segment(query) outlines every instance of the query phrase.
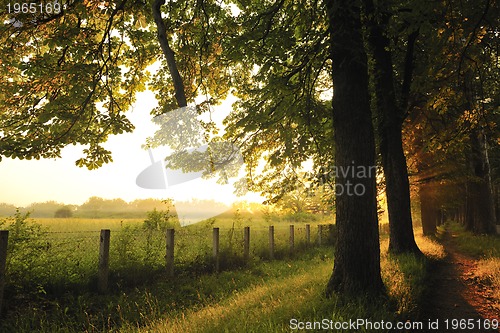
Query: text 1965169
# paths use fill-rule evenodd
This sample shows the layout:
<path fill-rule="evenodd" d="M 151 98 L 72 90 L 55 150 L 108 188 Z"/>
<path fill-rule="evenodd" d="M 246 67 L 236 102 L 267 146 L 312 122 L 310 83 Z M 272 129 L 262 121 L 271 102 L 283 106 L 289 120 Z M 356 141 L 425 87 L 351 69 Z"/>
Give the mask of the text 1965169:
<path fill-rule="evenodd" d="M 21 13 L 26 14 L 58 14 L 64 9 L 62 5 L 58 2 L 15 2 L 7 4 L 7 12 L 13 14 L 17 14 Z"/>

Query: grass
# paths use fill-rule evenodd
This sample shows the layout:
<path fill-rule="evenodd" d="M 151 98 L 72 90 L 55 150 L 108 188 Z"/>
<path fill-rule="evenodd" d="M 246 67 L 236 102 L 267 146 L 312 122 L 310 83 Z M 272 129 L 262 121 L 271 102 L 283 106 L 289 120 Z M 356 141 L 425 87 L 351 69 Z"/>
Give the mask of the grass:
<path fill-rule="evenodd" d="M 468 255 L 477 258 L 486 257 L 491 257 L 496 258 L 500 257 L 500 237 L 497 235 L 474 235 L 473 233 L 465 231 L 464 227 L 457 223 L 449 223 L 446 227 L 453 235 L 453 242 L 458 248 L 462 252 Z"/>
<path fill-rule="evenodd" d="M 341 321 L 358 318 L 391 321 L 415 318 L 425 279 L 425 262 L 412 256 L 391 256 L 386 253 L 387 245 L 386 235 L 382 241 L 382 271 L 389 298 L 387 302 L 372 302 L 365 300 L 326 299 L 322 296 L 333 266 L 332 246 L 305 247 L 304 223 L 295 223 L 296 252 L 292 256 L 288 252 L 288 239 L 289 223 L 276 223 L 243 215 L 238 218 L 229 216 L 176 230 L 176 278 L 167 278 L 163 272 L 164 232 L 141 229 L 141 221 L 71 219 L 64 222 L 60 219 L 42 219 L 41 224 L 53 232 L 47 246 L 46 234 L 42 234 L 34 266 L 21 272 L 27 274 L 18 281 L 23 288 L 17 290 L 8 285 L 6 291 L 7 314 L 0 324 L 0 331 L 33 332 L 157 332 L 288 332 L 291 318 L 310 321 L 326 319 Z M 98 232 L 103 226 L 112 230 L 110 257 L 110 291 L 106 296 L 94 293 L 98 251 Z M 211 259 L 211 229 L 215 226 L 220 227 L 222 257 L 221 262 L 222 272 L 214 274 Z M 242 262 L 242 226 L 252 224 L 251 245 L 252 253 L 250 262 Z M 418 237 L 419 246 L 431 257 L 439 258 L 443 252 L 439 244 L 426 238 Z M 268 227 L 271 223 L 276 225 L 276 258 L 281 260 L 267 261 Z M 318 220 L 311 227 L 312 242 L 316 241 Z"/>
<path fill-rule="evenodd" d="M 331 258 L 327 261 L 326 254 L 322 254 L 325 260 L 320 260 L 316 257 L 299 260 L 276 263 L 264 263 L 254 266 L 252 282 L 239 290 L 235 288 L 235 277 L 248 279 L 253 270 L 244 271 L 239 274 L 228 273 L 229 276 L 223 277 L 221 281 L 224 289 L 229 286 L 233 291 L 224 298 L 214 299 L 199 306 L 194 306 L 179 314 L 174 313 L 156 323 L 152 323 L 140 331 L 147 332 L 219 332 L 239 330 L 245 332 L 271 332 L 285 329 L 284 322 L 290 319 L 289 315 L 292 311 L 297 314 L 306 315 L 314 314 L 316 310 L 308 301 L 324 286 L 324 282 L 331 270 Z"/>
<path fill-rule="evenodd" d="M 397 308 L 399 313 L 404 313 L 418 315 L 420 301 L 426 291 L 426 283 L 427 279 L 426 270 L 427 260 L 442 260 L 446 256 L 443 246 L 431 238 L 425 237 L 416 232 L 415 237 L 418 246 L 428 259 L 425 260 L 419 259 L 412 255 L 403 254 L 395 256 L 388 253 L 388 239 L 383 239 L 381 243 L 381 266 L 385 285 L 388 287 L 389 294 L 397 303 Z"/>
<path fill-rule="evenodd" d="M 290 332 L 290 320 L 294 318 L 303 321 L 320 321 L 324 319 L 336 321 L 345 321 L 358 318 L 368 318 L 373 321 L 382 320 L 395 322 L 410 320 L 415 317 L 425 278 L 425 261 L 417 259 L 413 256 L 390 256 L 385 252 L 382 257 L 382 274 L 390 299 L 389 303 L 371 302 L 361 299 L 348 301 L 335 298 L 326 299 L 323 295 L 325 286 L 332 269 L 332 259 L 324 249 L 294 261 L 266 263 L 258 266 L 265 278 L 259 279 L 242 290 L 236 288 L 233 293 L 222 299 L 213 299 L 209 302 L 200 304 L 179 313 L 167 313 L 161 318 L 138 330 L 140 332 L 272 332 Z M 437 257 L 444 255 L 444 251 L 440 245 L 426 238 L 420 237 L 419 244 L 423 251 Z M 135 331 L 136 327 L 129 327 L 129 331 Z M 361 329 L 355 331 L 363 332 L 368 330 Z"/>
<path fill-rule="evenodd" d="M 38 323 L 69 323 L 67 328 L 84 322 L 86 329 L 108 322 L 107 329 L 120 325 L 121 321 L 102 316 L 113 302 L 94 294 L 97 282 L 96 277 L 99 246 L 99 228 L 111 228 L 110 267 L 110 293 L 115 295 L 126 289 L 128 298 L 132 289 L 149 287 L 156 280 L 164 278 L 165 232 L 157 229 L 145 229 L 141 220 L 46 219 L 40 219 L 35 223 L 21 214 L 3 223 L 11 229 L 10 235 L 8 265 L 9 269 L 5 295 L 8 319 L 4 321 L 5 327 L 16 327 L 16 331 L 21 329 L 26 321 L 26 329 L 40 326 L 40 331 L 54 331 L 53 327 Z M 259 264 L 262 258 L 268 258 L 268 222 L 252 222 L 250 263 L 243 262 L 243 229 L 238 226 L 253 221 L 225 218 L 220 221 L 214 220 L 176 230 L 175 254 L 177 276 L 198 276 L 213 272 L 211 235 L 213 226 L 220 226 L 221 256 L 221 269 L 232 269 L 251 264 Z M 281 223 L 275 227 L 276 248 L 275 257 L 281 259 L 289 257 L 288 242 L 289 225 Z M 304 226 L 296 225 L 296 250 L 299 255 L 304 249 Z M 121 314 L 126 303 L 119 299 L 116 304 L 121 305 Z M 184 296 L 178 295 L 174 299 L 182 300 Z M 181 290 L 190 289 L 185 285 L 181 285 Z M 134 304 L 142 303 L 134 297 Z M 102 302 L 108 305 L 102 309 Z"/>
<path fill-rule="evenodd" d="M 36 218 L 36 222 L 46 228 L 51 232 L 66 232 L 70 233 L 89 232 L 97 232 L 103 229 L 109 229 L 112 231 L 118 231 L 127 226 L 140 226 L 144 221 L 144 219 L 101 219 L 79 218 Z"/>
<path fill-rule="evenodd" d="M 475 272 L 475 278 L 482 284 L 489 287 L 492 291 L 492 296 L 496 303 L 500 305 L 500 238 L 496 235 L 476 235 L 465 230 L 464 227 L 456 223 L 450 223 L 445 227 L 453 234 L 452 243 L 463 253 L 478 259 L 477 264 L 477 268 Z"/>
<path fill-rule="evenodd" d="M 477 278 L 481 281 L 483 285 L 489 286 L 493 292 L 491 296 L 495 299 L 496 303 L 500 305 L 500 258 L 491 258 L 483 259 L 479 260 L 477 268 L 476 273 Z"/>

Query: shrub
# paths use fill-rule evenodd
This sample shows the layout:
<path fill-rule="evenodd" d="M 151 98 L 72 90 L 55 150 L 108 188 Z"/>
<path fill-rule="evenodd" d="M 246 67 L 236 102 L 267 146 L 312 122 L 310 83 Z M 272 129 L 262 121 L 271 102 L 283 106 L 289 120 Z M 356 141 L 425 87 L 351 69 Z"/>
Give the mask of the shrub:
<path fill-rule="evenodd" d="M 73 215 L 73 213 L 70 207 L 66 206 L 64 206 L 56 211 L 54 215 L 55 218 L 71 218 Z"/>
<path fill-rule="evenodd" d="M 310 213 L 305 212 L 301 212 L 299 213 L 294 213 L 288 214 L 284 216 L 284 220 L 291 223 L 296 222 L 314 222 L 318 221 L 319 217 L 317 215 Z"/>
<path fill-rule="evenodd" d="M 172 202 L 171 199 L 161 201 L 166 204 L 167 208 L 164 210 L 158 210 L 155 208 L 151 211 L 147 212 L 147 217 L 143 224 L 144 230 L 151 231 L 155 230 L 160 231 L 164 231 L 168 228 L 175 228 L 180 227 L 180 224 L 176 214 L 171 213 Z"/>
<path fill-rule="evenodd" d="M 8 251 L 7 263 L 8 275 L 8 284 L 17 289 L 23 288 L 23 282 L 29 281 L 38 284 L 43 275 L 43 267 L 40 267 L 40 259 L 49 245 L 44 239 L 45 230 L 38 224 L 29 220 L 30 212 L 22 213 L 17 208 L 14 216 L 6 218 L 0 221 L 0 227 L 5 227 L 9 230 Z"/>

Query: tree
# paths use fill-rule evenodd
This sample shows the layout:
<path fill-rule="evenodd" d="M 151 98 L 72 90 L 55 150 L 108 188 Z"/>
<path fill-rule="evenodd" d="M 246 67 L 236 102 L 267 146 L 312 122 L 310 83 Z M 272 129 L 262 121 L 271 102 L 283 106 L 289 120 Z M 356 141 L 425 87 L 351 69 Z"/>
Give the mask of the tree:
<path fill-rule="evenodd" d="M 54 213 L 54 217 L 57 218 L 71 218 L 73 215 L 73 213 L 70 206 L 65 206 L 59 209 Z"/>
<path fill-rule="evenodd" d="M 301 172 L 306 162 L 312 162 L 318 174 L 327 173 L 337 188 L 345 189 L 354 184 L 364 191 L 356 195 L 341 193 L 336 198 L 338 237 L 334 270 L 327 289 L 347 294 L 380 293 L 383 289 L 380 273 L 375 177 L 370 171 L 375 165 L 375 147 L 370 100 L 367 52 L 373 65 L 372 79 L 382 160 L 386 176 L 391 219 L 391 248 L 396 252 L 417 252 L 412 233 L 405 159 L 401 144 L 404 113 L 410 100 L 422 101 L 435 117 L 440 118 L 439 104 L 451 110 L 443 128 L 456 123 L 465 124 L 463 117 L 474 113 L 472 125 L 489 135 L 483 116 L 494 114 L 492 106 L 485 107 L 486 112 L 474 112 L 474 105 L 485 106 L 487 98 L 496 99 L 495 95 L 473 94 L 468 107 L 463 103 L 465 94 L 459 94 L 459 103 L 442 102 L 464 87 L 463 74 L 467 68 L 474 74 L 487 74 L 490 91 L 496 91 L 495 74 L 486 70 L 486 66 L 473 67 L 486 56 L 475 47 L 499 31 L 483 33 L 484 18 L 449 29 L 450 20 L 438 23 L 423 19 L 425 24 L 404 26 L 404 51 L 389 53 L 391 32 L 399 25 L 385 25 L 386 15 L 401 17 L 411 12 L 415 19 L 419 17 L 417 2 L 410 1 L 408 8 L 386 8 L 368 1 L 320 0 L 235 1 L 231 4 L 207 0 L 191 2 L 155 0 L 150 6 L 141 1 L 117 0 L 106 3 L 96 0 L 70 1 L 62 12 L 51 14 L 2 14 L 0 66 L 2 84 L 0 88 L 0 152 L 2 156 L 25 158 L 56 157 L 67 144 L 83 144 L 85 157 L 76 163 L 93 169 L 111 160 L 111 154 L 101 146 L 109 136 L 134 129 L 123 113 L 134 103 L 136 93 L 147 87 L 155 92 L 159 105 L 151 114 L 160 115 L 194 102 L 197 97 L 205 96 L 207 101 L 182 111 L 196 115 L 208 110 L 231 92 L 240 98 L 225 121 L 226 132 L 212 141 L 213 146 L 223 140 L 239 145 L 247 164 L 247 188 L 265 193 L 269 202 L 276 202 L 299 187 Z M 461 52 L 444 42 L 454 34 L 467 41 Z M 212 138 L 218 134 L 213 122 L 203 123 L 204 137 Z M 461 16 L 478 12 L 470 1 L 462 1 Z M 462 66 L 458 70 L 460 80 L 447 80 L 457 59 Z M 160 138 L 159 142 L 175 146 L 181 135 Z M 155 74 L 149 74 L 145 68 L 158 59 L 161 66 Z M 412 65 L 412 48 L 415 44 L 424 51 Z M 86 205 L 92 211 L 103 202 L 96 199 Z M 416 43 L 416 26 L 420 36 L 428 41 Z M 366 13 L 365 21 L 361 20 L 361 3 Z M 187 124 L 181 121 L 171 125 L 178 128 Z M 437 80 L 427 83 L 430 72 Z M 490 51 L 490 61 L 499 55 Z M 481 80 L 472 75 L 474 86 Z M 431 138 L 425 131 L 422 142 Z M 363 41 L 363 32 L 367 38 L 367 50 Z M 440 6 L 430 8 L 438 14 Z M 433 142 L 430 149 L 440 151 Z"/>
<path fill-rule="evenodd" d="M 10 13 L 3 11 L 0 17 L 2 23 L 0 30 L 1 51 L 0 124 L 2 135 L 0 142 L 0 155 L 20 159 L 59 157 L 62 148 L 70 144 L 80 144 L 88 146 L 84 149 L 85 158 L 77 160 L 77 165 L 92 169 L 112 160 L 111 153 L 102 147 L 101 143 L 106 141 L 109 135 L 132 131 L 133 126 L 123 114 L 134 102 L 135 92 L 143 90 L 147 75 L 145 69 L 155 58 L 152 52 L 152 43 L 147 31 L 132 28 L 143 16 L 140 2 L 122 0 L 105 4 L 98 1 L 69 1 L 61 11 L 50 13 Z"/>
<path fill-rule="evenodd" d="M 417 187 L 418 187 L 418 196 L 420 203 L 420 211 L 423 235 L 426 236 L 431 236 L 436 234 L 437 228 L 437 213 L 438 209 L 436 206 L 437 201 L 436 194 L 439 189 L 438 182 L 436 178 L 435 155 L 430 152 L 424 146 L 423 133 L 423 129 L 417 126 L 413 130 L 413 142 L 411 143 L 417 171 L 419 175 Z"/>
<path fill-rule="evenodd" d="M 11 216 L 15 214 L 16 210 L 16 206 L 10 204 L 4 203 L 0 203 L 0 216 L 3 217 Z"/>
<path fill-rule="evenodd" d="M 358 100 L 358 94 L 342 96 L 338 103 L 339 113 L 339 135 L 334 134 L 331 102 L 333 45 L 330 27 L 331 17 L 325 15 L 325 6 L 319 1 L 301 1 L 300 5 L 282 0 L 273 3 L 261 2 L 244 3 L 237 2 L 239 13 L 224 17 L 228 27 L 235 27 L 233 21 L 237 23 L 237 29 L 231 31 L 218 58 L 220 63 L 231 68 L 233 93 L 242 99 L 234 106 L 234 112 L 225 120 L 226 132 L 224 139 L 237 143 L 242 150 L 247 166 L 247 187 L 265 193 L 271 203 L 276 202 L 298 187 L 302 163 L 312 158 L 316 167 L 326 167 L 328 173 L 339 165 L 344 168 L 357 167 L 368 169 L 374 166 L 374 152 L 373 131 L 367 93 L 368 83 L 366 69 L 366 58 L 361 40 L 361 26 L 357 27 L 355 45 L 358 49 L 351 54 L 339 54 L 339 63 L 353 55 L 362 57 L 365 63 L 348 68 L 362 75 L 358 82 L 347 83 L 343 93 L 360 88 L 360 109 L 348 106 L 348 99 Z M 368 290 L 383 289 L 380 275 L 378 235 L 375 192 L 375 174 L 360 180 L 360 185 L 367 189 L 358 199 L 347 198 L 339 211 L 344 224 L 342 230 L 344 238 L 339 243 L 339 256 L 336 261 L 337 270 L 335 282 L 330 287 L 344 293 L 363 293 Z M 344 153 L 340 163 L 333 157 L 338 150 Z M 257 171 L 261 157 L 266 161 L 265 169 Z M 338 180 L 340 186 L 346 186 L 355 179 Z M 349 76 L 339 68 L 340 82 Z M 360 256 L 352 256 L 352 249 L 364 254 Z M 167 138 L 167 143 L 175 142 L 178 138 Z M 193 54 L 185 53 L 185 59 L 190 60 Z M 363 126 L 358 124 L 358 110 Z M 197 168 L 196 163 L 191 163 L 188 168 Z M 344 221 L 352 213 L 355 218 Z M 352 119 L 348 114 L 355 110 Z M 363 236 L 352 237 L 356 232 Z M 163 52 L 169 52 L 166 44 Z M 347 227 L 350 222 L 356 225 Z M 332 141 L 338 141 L 336 147 Z"/>
<path fill-rule="evenodd" d="M 53 201 L 46 201 L 48 202 L 37 203 L 33 203 L 26 207 L 26 210 L 29 211 L 31 216 L 34 217 L 53 217 L 56 211 L 63 207 L 65 205 L 64 204 Z"/>
<path fill-rule="evenodd" d="M 330 33 L 333 81 L 335 88 L 333 100 L 333 115 L 335 151 L 335 162 L 337 166 L 347 168 L 353 164 L 367 169 L 375 164 L 375 146 L 371 115 L 368 85 L 368 76 L 367 59 L 363 45 L 359 5 L 351 1 L 331 0 L 326 2 Z M 335 247 L 335 260 L 333 272 L 327 287 L 327 294 L 331 294 L 335 291 L 345 294 L 380 294 L 384 289 L 380 273 L 380 252 L 376 195 L 376 183 L 375 174 L 364 178 L 356 179 L 349 175 L 336 175 L 336 183 L 346 187 L 349 181 L 361 184 L 366 191 L 363 195 L 336 195 L 336 222 L 338 235 Z"/>
<path fill-rule="evenodd" d="M 152 231 L 156 230 L 165 232 L 166 228 L 172 228 L 180 226 L 179 220 L 175 212 L 171 199 L 166 200 L 162 200 L 163 206 L 167 206 L 161 210 L 157 210 L 155 207 L 152 211 L 147 212 L 147 217 L 144 221 L 143 228 L 148 231 Z"/>
<path fill-rule="evenodd" d="M 389 251 L 396 253 L 415 253 L 421 255 L 414 238 L 410 199 L 410 190 L 406 160 L 403 150 L 402 128 L 407 106 L 413 67 L 413 51 L 415 42 L 418 35 L 418 30 L 412 31 L 407 38 L 407 46 L 405 59 L 401 98 L 397 100 L 393 70 L 393 57 L 388 32 L 390 13 L 387 4 L 378 2 L 376 6 L 372 0 L 364 0 L 363 3 L 368 47 L 371 63 L 371 75 L 374 88 L 375 106 L 378 124 L 378 133 L 381 156 L 385 179 L 390 231 Z"/>
<path fill-rule="evenodd" d="M 135 210 L 144 212 L 151 211 L 155 209 L 161 209 L 164 204 L 163 204 L 162 200 L 158 199 L 149 198 L 147 199 L 137 199 L 129 203 L 129 206 L 130 204 L 132 210 Z"/>
<path fill-rule="evenodd" d="M 498 53 L 498 11 L 488 0 L 479 5 L 475 2 L 460 2 L 450 1 L 444 19 L 435 20 L 430 28 L 426 28 L 426 35 L 419 47 L 424 51 L 417 66 L 418 80 L 413 93 L 413 97 L 420 113 L 410 121 L 409 132 L 416 131 L 417 143 L 420 158 L 417 162 L 421 187 L 433 186 L 447 180 L 455 183 L 456 192 L 463 193 L 463 202 L 465 225 L 477 232 L 492 232 L 495 219 L 491 174 L 488 149 L 497 144 L 498 132 L 498 102 Z M 436 203 L 447 205 L 433 198 L 421 198 L 421 203 L 429 203 L 425 209 L 430 214 L 423 214 L 422 226 L 427 226 L 430 233 L 435 227 L 436 213 L 439 209 Z M 427 196 L 432 192 L 428 189 L 419 192 Z M 436 79 L 423 81 L 424 76 Z M 435 192 L 442 190 L 434 187 Z"/>
<path fill-rule="evenodd" d="M 198 95 L 209 95 L 213 104 L 228 93 L 223 82 L 229 82 L 229 72 L 218 60 L 224 33 L 231 25 L 222 18 L 229 15 L 229 9 L 214 1 L 199 1 L 195 3 L 169 2 L 168 6 L 162 7 L 163 1 L 154 1 L 151 8 L 143 1 L 119 0 L 104 2 L 99 0 L 79 1 L 67 1 L 62 8 L 52 13 L 10 13 L 2 10 L 0 32 L 0 84 L 0 156 L 23 159 L 59 157 L 61 149 L 70 144 L 82 144 L 84 156 L 75 163 L 93 170 L 112 160 L 111 153 L 102 146 L 109 136 L 132 131 L 134 127 L 124 114 L 135 101 L 136 93 L 148 88 L 155 91 L 160 105 L 153 113 L 162 114 L 175 108 L 175 100 L 170 83 L 178 84 L 174 70 L 184 73 L 182 77 L 186 102 L 193 102 Z M 153 76 L 145 69 L 158 59 L 163 65 Z M 167 45 L 177 55 L 175 60 L 171 52 L 158 58 L 159 43 L 163 51 Z"/>
<path fill-rule="evenodd" d="M 239 4 L 241 14 L 236 17 L 242 28 L 232 43 L 228 56 L 234 62 L 235 94 L 242 99 L 235 105 L 234 111 L 226 120 L 226 138 L 235 141 L 241 146 L 247 166 L 248 188 L 266 193 L 269 202 L 274 203 L 300 187 L 301 169 L 304 162 L 312 160 L 318 176 L 328 175 L 328 183 L 339 168 L 360 168 L 366 171 L 375 165 L 374 141 L 368 92 L 368 74 L 359 18 L 359 7 L 345 2 L 328 2 L 329 12 L 320 1 L 301 1 L 297 3 L 276 0 L 276 3 L 252 2 L 252 6 Z M 380 271 L 375 180 L 375 173 L 360 180 L 350 174 L 346 177 L 338 176 L 335 180 L 340 187 L 359 183 L 366 191 L 360 196 L 339 195 L 336 199 L 336 220 L 338 232 L 334 269 L 327 293 L 355 294 L 380 293 L 383 289 Z M 335 89 L 333 106 L 331 100 L 333 85 Z M 260 163 L 262 158 L 266 162 L 263 168 Z M 347 8 L 338 12 L 337 8 Z"/>
<path fill-rule="evenodd" d="M 105 201 L 104 199 L 99 197 L 95 196 L 91 197 L 84 203 L 80 206 L 79 210 L 87 214 L 91 217 L 93 218 L 97 218 L 102 214 L 104 206 Z"/>
<path fill-rule="evenodd" d="M 308 213 L 313 214 L 327 214 L 331 211 L 331 206 L 330 202 L 332 194 L 327 188 L 323 189 L 306 188 L 305 185 L 298 184 L 296 189 L 284 195 L 275 205 L 282 210 L 294 214 Z"/>

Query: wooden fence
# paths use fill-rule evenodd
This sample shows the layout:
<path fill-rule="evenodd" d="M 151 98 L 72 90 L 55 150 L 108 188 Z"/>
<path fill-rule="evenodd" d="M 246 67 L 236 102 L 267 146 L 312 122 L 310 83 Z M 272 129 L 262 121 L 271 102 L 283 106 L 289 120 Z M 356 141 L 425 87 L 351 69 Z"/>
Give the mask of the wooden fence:
<path fill-rule="evenodd" d="M 111 239 L 111 232 L 108 228 L 100 231 L 100 241 L 97 274 L 98 281 L 97 286 L 97 291 L 102 294 L 106 293 L 108 289 L 110 243 Z M 3 294 L 6 279 L 6 268 L 8 237 L 9 232 L 1 229 L 0 234 L 0 312 L 2 308 Z M 175 242 L 175 229 L 166 229 L 165 267 L 167 276 L 171 277 L 175 276 L 174 254 Z M 318 225 L 317 236 L 317 245 L 333 244 L 335 238 L 334 233 L 334 224 L 327 225 Z M 219 228 L 213 228 L 212 239 L 212 255 L 215 272 L 219 272 L 221 255 L 220 246 L 220 233 Z M 246 262 L 250 257 L 250 250 L 251 228 L 247 226 L 243 231 L 243 257 Z M 273 260 L 275 257 L 275 227 L 270 225 L 268 230 L 269 238 L 268 248 L 269 254 L 269 259 Z M 288 252 L 291 256 L 296 250 L 296 237 L 294 224 L 289 226 Z M 305 224 L 305 246 L 311 246 L 311 225 Z M 324 239 L 325 227 L 328 227 L 327 239 Z"/>

